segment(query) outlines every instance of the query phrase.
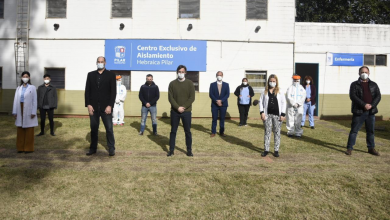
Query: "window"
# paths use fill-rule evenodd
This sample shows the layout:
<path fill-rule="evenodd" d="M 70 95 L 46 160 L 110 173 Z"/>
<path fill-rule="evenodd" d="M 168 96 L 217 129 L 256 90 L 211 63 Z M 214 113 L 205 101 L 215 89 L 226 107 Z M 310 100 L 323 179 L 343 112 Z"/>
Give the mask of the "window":
<path fill-rule="evenodd" d="M 55 86 L 58 89 L 65 89 L 65 68 L 45 68 L 45 74 L 49 74 L 51 79 L 51 85 Z"/>
<path fill-rule="evenodd" d="M 179 0 L 179 18 L 200 18 L 200 0 Z"/>
<path fill-rule="evenodd" d="M 46 18 L 66 18 L 67 2 L 67 0 L 47 0 L 47 11 Z"/>
<path fill-rule="evenodd" d="M 199 71 L 187 71 L 186 76 L 186 78 L 192 81 L 194 85 L 195 89 L 195 91 L 199 92 Z"/>
<path fill-rule="evenodd" d="M 112 5 L 111 10 L 112 8 L 112 13 L 111 17 L 114 18 L 131 18 L 132 16 L 132 0 L 112 0 Z"/>
<path fill-rule="evenodd" d="M 387 55 L 366 55 L 365 53 L 364 58 L 364 65 L 368 65 L 383 66 L 387 66 Z"/>
<path fill-rule="evenodd" d="M 267 19 L 267 1 L 269 0 L 246 0 L 246 19 Z"/>
<path fill-rule="evenodd" d="M 110 71 L 115 73 L 117 75 L 121 75 L 122 77 L 121 82 L 122 80 L 122 86 L 123 84 L 126 88 L 126 90 L 130 90 L 131 86 L 130 88 L 131 82 L 131 71 L 115 70 L 110 70 Z"/>
<path fill-rule="evenodd" d="M 0 18 L 4 18 L 4 0 L 0 0 Z"/>
<path fill-rule="evenodd" d="M 265 89 L 267 80 L 267 72 L 265 71 L 246 71 L 246 78 L 248 79 L 248 83 L 253 89 L 255 94 L 256 93 L 263 93 Z"/>
<path fill-rule="evenodd" d="M 2 86 L 3 78 L 2 75 L 3 77 L 2 71 L 2 67 L 0 67 L 0 89 L 4 88 Z"/>

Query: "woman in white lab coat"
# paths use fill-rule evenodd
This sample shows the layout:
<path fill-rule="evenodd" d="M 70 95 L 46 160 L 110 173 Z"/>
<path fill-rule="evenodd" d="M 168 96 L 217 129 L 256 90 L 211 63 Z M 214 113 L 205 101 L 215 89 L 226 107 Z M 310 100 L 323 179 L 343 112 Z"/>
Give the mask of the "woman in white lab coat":
<path fill-rule="evenodd" d="M 17 87 L 14 100 L 12 113 L 15 118 L 15 124 L 17 127 L 17 153 L 32 153 L 34 150 L 34 127 L 38 126 L 38 121 L 36 116 L 37 110 L 37 98 L 36 87 L 33 85 L 31 85 L 30 76 L 29 72 L 26 71 L 22 73 L 22 77 L 21 86 Z"/>

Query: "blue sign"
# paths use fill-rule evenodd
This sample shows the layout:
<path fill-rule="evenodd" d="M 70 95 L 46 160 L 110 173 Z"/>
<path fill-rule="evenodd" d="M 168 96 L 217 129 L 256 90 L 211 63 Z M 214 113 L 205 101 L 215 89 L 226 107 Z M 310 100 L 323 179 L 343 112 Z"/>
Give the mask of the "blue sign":
<path fill-rule="evenodd" d="M 206 71 L 206 63 L 207 41 L 181 40 L 106 40 L 105 43 L 106 68 L 110 70 L 118 70 L 163 71 L 175 71 L 179 65 L 185 65 L 188 71 Z"/>
<path fill-rule="evenodd" d="M 334 66 L 363 66 L 363 54 L 359 54 L 339 53 L 328 53 L 327 56 L 327 65 Z"/>

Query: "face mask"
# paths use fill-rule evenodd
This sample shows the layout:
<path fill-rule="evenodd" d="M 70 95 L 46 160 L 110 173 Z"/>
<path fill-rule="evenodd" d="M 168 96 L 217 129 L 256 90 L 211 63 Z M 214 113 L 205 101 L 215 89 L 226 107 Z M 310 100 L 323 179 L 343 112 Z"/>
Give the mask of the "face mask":
<path fill-rule="evenodd" d="M 269 82 L 269 86 L 273 88 L 276 86 L 276 82 Z"/>
<path fill-rule="evenodd" d="M 119 80 L 118 82 L 117 80 L 117 84 L 121 84 L 121 80 Z"/>
<path fill-rule="evenodd" d="M 362 73 L 360 76 L 361 79 L 364 80 L 368 79 L 368 74 L 366 73 Z"/>
<path fill-rule="evenodd" d="M 97 68 L 99 69 L 103 69 L 104 67 L 104 63 L 97 63 Z"/>
<path fill-rule="evenodd" d="M 247 82 L 243 82 L 243 85 L 247 85 Z"/>
<path fill-rule="evenodd" d="M 185 75 L 184 73 L 179 73 L 177 74 L 179 79 L 184 79 Z"/>
<path fill-rule="evenodd" d="M 217 80 L 220 81 L 222 81 L 223 77 L 221 76 L 217 76 Z"/>
<path fill-rule="evenodd" d="M 22 80 L 24 83 L 28 83 L 29 82 L 29 78 L 22 78 Z"/>
<path fill-rule="evenodd" d="M 46 84 L 49 84 L 50 82 L 50 80 L 44 80 L 45 85 Z"/>
<path fill-rule="evenodd" d="M 152 81 L 146 81 L 147 84 L 150 85 L 152 84 Z"/>
<path fill-rule="evenodd" d="M 295 87 L 296 85 L 296 87 L 300 85 L 300 82 L 294 82 L 295 83 L 293 83 Z"/>
<path fill-rule="evenodd" d="M 310 80 L 307 80 L 306 83 L 309 84 L 310 84 Z"/>

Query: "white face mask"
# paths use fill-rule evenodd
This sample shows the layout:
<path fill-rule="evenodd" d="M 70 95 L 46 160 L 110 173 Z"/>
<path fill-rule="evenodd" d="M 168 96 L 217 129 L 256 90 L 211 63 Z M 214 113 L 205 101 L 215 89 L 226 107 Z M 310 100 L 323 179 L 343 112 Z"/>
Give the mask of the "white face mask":
<path fill-rule="evenodd" d="M 298 86 L 300 85 L 300 82 L 294 82 L 293 85 L 297 87 Z"/>
<path fill-rule="evenodd" d="M 222 81 L 223 77 L 221 76 L 217 76 L 217 80 L 220 81 Z"/>
<path fill-rule="evenodd" d="M 117 84 L 121 85 L 119 84 L 121 84 L 121 80 L 120 80 L 116 82 L 118 83 Z"/>
<path fill-rule="evenodd" d="M 24 83 L 28 83 L 29 79 L 30 78 L 22 78 L 22 80 Z"/>
<path fill-rule="evenodd" d="M 45 85 L 46 84 L 49 84 L 50 82 L 50 80 L 44 80 Z"/>
<path fill-rule="evenodd" d="M 247 85 L 247 82 L 243 82 L 242 81 L 243 85 Z"/>
<path fill-rule="evenodd" d="M 97 63 L 97 68 L 99 69 L 103 69 L 104 67 L 104 63 Z"/>
<path fill-rule="evenodd" d="M 310 84 L 310 80 L 307 80 L 306 83 L 309 84 Z"/>
<path fill-rule="evenodd" d="M 360 76 L 361 79 L 364 80 L 368 79 L 368 74 L 366 73 L 362 73 Z"/>
<path fill-rule="evenodd" d="M 269 82 L 269 86 L 273 88 L 276 86 L 276 82 Z"/>
<path fill-rule="evenodd" d="M 177 74 L 179 79 L 184 79 L 185 75 L 184 73 L 179 73 Z"/>

